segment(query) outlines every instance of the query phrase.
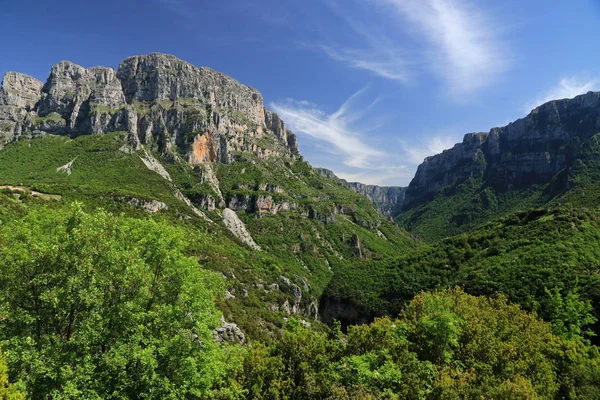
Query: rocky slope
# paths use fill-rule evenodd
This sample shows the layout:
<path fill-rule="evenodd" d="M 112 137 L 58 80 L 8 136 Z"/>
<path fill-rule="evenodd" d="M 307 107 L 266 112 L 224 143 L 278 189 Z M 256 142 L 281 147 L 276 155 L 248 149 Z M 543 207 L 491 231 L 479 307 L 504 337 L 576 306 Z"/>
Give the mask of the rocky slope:
<path fill-rule="evenodd" d="M 323 168 L 315 168 L 319 173 L 327 178 L 336 180 L 343 186 L 352 190 L 357 193 L 366 197 L 372 202 L 380 214 L 387 216 L 395 216 L 400 212 L 405 199 L 406 187 L 388 186 L 369 185 L 358 182 L 349 182 L 336 176 L 333 171 Z"/>
<path fill-rule="evenodd" d="M 487 183 L 500 191 L 504 191 L 526 187 L 536 184 L 546 184 L 559 172 L 573 167 L 575 156 L 581 145 L 600 131 L 600 92 L 591 92 L 571 99 L 555 100 L 538 107 L 527 116 L 500 128 L 494 128 L 487 132 L 466 134 L 462 142 L 438 155 L 429 157 L 419 166 L 415 176 L 407 189 L 405 206 L 409 207 L 431 199 L 439 189 L 445 186 L 461 183 L 470 178 L 484 178 Z"/>
<path fill-rule="evenodd" d="M 185 154 L 186 159 L 193 164 L 204 162 L 231 162 L 236 152 L 251 151 L 263 158 L 279 156 L 283 153 L 298 154 L 296 137 L 275 114 L 265 108 L 261 94 L 254 89 L 243 85 L 227 76 L 204 67 L 196 67 L 173 56 L 155 53 L 149 55 L 131 57 L 121 62 L 117 71 L 104 67 L 85 68 L 64 60 L 53 67 L 45 84 L 27 75 L 11 72 L 5 75 L 0 92 L 0 146 L 23 137 L 32 137 L 48 134 L 66 135 L 71 137 L 115 131 L 126 131 L 129 135 L 129 144 L 136 150 L 140 144 L 161 152 L 175 147 Z M 279 148 L 266 148 L 260 145 L 260 138 L 272 136 L 278 140 Z"/>
<path fill-rule="evenodd" d="M 407 189 L 403 210 L 398 220 L 412 230 L 428 236 L 435 231 L 441 237 L 456 233 L 516 209 L 543 205 L 557 196 L 561 196 L 582 182 L 593 183 L 594 179 L 586 179 L 598 170 L 597 165 L 592 165 L 600 156 L 597 146 L 600 129 L 600 92 L 590 92 L 571 99 L 555 100 L 539 106 L 525 117 L 500 128 L 494 128 L 487 132 L 465 134 L 463 141 L 437 155 L 429 157 L 421 164 Z"/>
<path fill-rule="evenodd" d="M 61 205 L 80 200 L 92 208 L 101 207 L 135 216 L 158 215 L 187 230 L 195 246 L 195 254 L 203 265 L 222 274 L 226 280 L 227 294 L 220 307 L 227 321 L 236 322 L 251 339 L 276 330 L 291 313 L 314 323 L 320 315 L 319 298 L 335 271 L 351 267 L 355 261 L 376 262 L 395 256 L 397 250 L 414 246 L 414 241 L 394 224 L 381 217 L 367 199 L 321 175 L 302 159 L 295 136 L 278 116 L 265 108 L 261 93 L 227 76 L 204 67 L 196 67 L 173 56 L 155 53 L 125 59 L 116 71 L 105 67 L 85 68 L 64 60 L 53 67 L 46 82 L 15 72 L 5 74 L 0 91 L 0 185 L 24 201 L 29 197 L 8 189 L 19 185 L 29 192 L 54 196 Z"/>

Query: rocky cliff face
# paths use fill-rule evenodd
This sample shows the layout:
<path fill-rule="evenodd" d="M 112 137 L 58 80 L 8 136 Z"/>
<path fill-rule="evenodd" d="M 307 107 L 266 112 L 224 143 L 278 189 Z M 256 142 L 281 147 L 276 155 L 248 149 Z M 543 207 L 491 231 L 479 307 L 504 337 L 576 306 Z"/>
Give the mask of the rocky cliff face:
<path fill-rule="evenodd" d="M 463 142 L 440 154 L 427 158 L 419 167 L 406 192 L 405 209 L 430 200 L 442 187 L 461 183 L 470 178 L 481 178 L 489 185 L 500 191 L 528 187 L 535 184 L 546 184 L 559 172 L 566 171 L 567 180 L 580 146 L 600 131 L 600 92 L 591 92 L 571 99 L 555 100 L 536 108 L 527 116 L 501 128 L 493 128 L 489 133 L 474 133 L 465 135 Z M 568 182 L 562 183 L 568 186 Z"/>
<path fill-rule="evenodd" d="M 368 198 L 375 206 L 382 215 L 390 216 L 394 216 L 400 212 L 402 208 L 405 199 L 406 187 L 384 186 L 368 185 L 357 182 L 348 182 L 346 187 Z"/>
<path fill-rule="evenodd" d="M 225 75 L 203 67 L 196 67 L 173 56 L 154 53 L 149 55 L 131 57 L 121 62 L 118 71 L 104 67 L 85 68 L 65 60 L 52 67 L 46 84 L 26 75 L 12 72 L 5 75 L 0 92 L 0 146 L 20 138 L 51 134 L 74 136 L 120 131 L 129 132 L 129 145 L 135 149 L 141 144 L 162 153 L 177 149 L 192 165 L 208 161 L 228 163 L 235 157 L 236 152 L 252 152 L 262 159 L 284 156 L 298 157 L 297 138 L 275 114 L 265 108 L 261 94 L 255 89 L 245 86 Z"/>
<path fill-rule="evenodd" d="M 358 182 L 349 182 L 336 176 L 333 171 L 323 168 L 314 168 L 323 176 L 337 181 L 342 185 L 367 198 L 373 203 L 380 214 L 387 216 L 395 216 L 401 211 L 404 201 L 407 187 L 369 185 Z"/>

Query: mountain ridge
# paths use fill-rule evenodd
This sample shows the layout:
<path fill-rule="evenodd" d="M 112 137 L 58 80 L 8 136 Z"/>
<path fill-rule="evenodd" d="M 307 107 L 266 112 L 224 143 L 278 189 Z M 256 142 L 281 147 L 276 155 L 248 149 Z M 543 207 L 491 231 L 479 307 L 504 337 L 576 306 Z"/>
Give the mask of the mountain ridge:
<path fill-rule="evenodd" d="M 164 152 L 169 146 L 178 146 L 187 153 L 190 162 L 227 160 L 236 151 L 255 146 L 234 133 L 243 123 L 248 122 L 254 126 L 255 136 L 260 137 L 269 130 L 281 144 L 284 150 L 293 155 L 299 155 L 296 137 L 276 114 L 266 109 L 261 94 L 255 89 L 244 85 L 232 78 L 205 67 L 196 67 L 171 55 L 152 53 L 145 56 L 133 56 L 122 61 L 117 70 L 106 67 L 92 67 L 87 69 L 68 61 L 62 61 L 52 67 L 49 77 L 45 83 L 27 75 L 13 72 L 7 73 L 3 79 L 0 105 L 4 107 L 0 115 L 0 145 L 4 145 L 24 135 L 35 136 L 47 133 L 72 136 L 119 131 L 128 131 L 130 144 L 136 149 L 141 143 Z M 163 110 L 152 109 L 150 102 L 162 102 Z M 185 123 L 187 119 L 199 120 L 203 123 Z M 224 135 L 227 141 L 219 140 Z"/>
<path fill-rule="evenodd" d="M 60 196 L 55 208 L 74 201 L 130 215 L 166 218 L 174 225 L 182 225 L 201 245 L 197 245 L 197 255 L 206 267 L 227 277 L 228 296 L 219 304 L 227 320 L 237 322 L 249 338 L 264 337 L 279 328 L 290 314 L 317 323 L 320 313 L 319 297 L 335 271 L 350 267 L 353 262 L 374 263 L 393 257 L 397 250 L 413 246 L 417 243 L 393 223 L 380 216 L 368 200 L 318 173 L 300 155 L 296 138 L 277 114 L 266 109 L 260 92 L 209 68 L 194 66 L 173 56 L 154 53 L 126 58 L 116 71 L 105 67 L 84 68 L 71 62 L 61 62 L 53 66 L 46 82 L 18 73 L 6 73 L 0 91 L 0 182 L 8 193 L 24 203 L 34 192 Z M 8 189 L 15 186 L 24 187 L 24 195 Z M 213 244 L 216 237 L 225 245 Z"/>
<path fill-rule="evenodd" d="M 314 168 L 323 176 L 335 180 L 343 186 L 348 188 L 359 194 L 363 195 L 371 201 L 382 215 L 393 217 L 399 213 L 404 202 L 406 187 L 394 186 L 384 186 L 364 184 L 360 182 L 350 182 L 337 176 L 333 171 L 325 168 Z"/>

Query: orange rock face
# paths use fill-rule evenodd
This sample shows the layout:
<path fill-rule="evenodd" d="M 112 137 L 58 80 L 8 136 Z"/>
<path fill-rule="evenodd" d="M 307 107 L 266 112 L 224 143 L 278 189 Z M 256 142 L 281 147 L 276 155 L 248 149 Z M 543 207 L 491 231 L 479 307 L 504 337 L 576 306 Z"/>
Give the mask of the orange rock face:
<path fill-rule="evenodd" d="M 217 157 L 215 152 L 214 143 L 211 133 L 207 131 L 203 135 L 196 138 L 193 144 L 192 149 L 192 153 L 191 162 L 194 163 L 211 162 L 215 162 Z"/>

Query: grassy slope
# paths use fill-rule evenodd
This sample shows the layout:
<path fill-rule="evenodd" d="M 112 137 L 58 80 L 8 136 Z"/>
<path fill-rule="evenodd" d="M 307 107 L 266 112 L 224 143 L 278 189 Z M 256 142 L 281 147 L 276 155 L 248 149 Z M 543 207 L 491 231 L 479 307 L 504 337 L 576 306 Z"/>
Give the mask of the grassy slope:
<path fill-rule="evenodd" d="M 596 207 L 600 202 L 600 133 L 583 142 L 573 146 L 575 155 L 574 161 L 569 169 L 561 171 L 547 184 L 534 186 L 524 189 L 498 193 L 490 182 L 486 182 L 482 179 L 472 179 L 463 183 L 446 187 L 440 190 L 431 202 L 418 205 L 399 214 L 396 219 L 400 225 L 430 243 L 477 228 L 487 222 L 514 212 L 527 210 L 537 207 L 570 204 L 574 207 Z"/>
<path fill-rule="evenodd" d="M 535 309 L 547 301 L 545 289 L 559 288 L 563 293 L 578 291 L 582 297 L 592 301 L 598 317 L 600 310 L 600 245 L 600 211 L 567 207 L 552 209 L 542 209 L 512 214 L 484 225 L 478 229 L 424 246 L 400 258 L 393 265 L 353 269 L 349 271 L 341 271 L 334 277 L 326 291 L 329 296 L 360 301 L 359 306 L 374 312 L 396 314 L 404 304 L 420 291 L 445 287 L 462 286 L 470 293 L 479 295 L 506 294 L 510 300 L 518 303 L 528 309 Z M 356 297 L 358 293 L 369 293 L 369 298 Z"/>
<path fill-rule="evenodd" d="M 0 151 L 0 184 L 26 186 L 37 191 L 63 195 L 63 201 L 49 203 L 29 197 L 15 200 L 10 193 L 3 195 L 3 206 L 8 210 L 15 207 L 24 212 L 29 207 L 65 207 L 74 200 L 82 201 L 90 208 L 102 207 L 142 218 L 162 218 L 186 231 L 191 243 L 189 251 L 197 256 L 201 264 L 224 275 L 228 289 L 236 298 L 220 302 L 227 319 L 237 322 L 250 337 L 259 338 L 282 326 L 284 314 L 268 310 L 286 300 L 293 304 L 293 293 L 284 289 L 279 276 L 286 276 L 303 289 L 302 307 L 307 308 L 312 300 L 318 298 L 337 269 L 347 268 L 358 258 L 353 236 L 360 238 L 362 255 L 375 263 L 388 261 L 398 250 L 414 246 L 408 235 L 379 216 L 366 199 L 313 172 L 307 163 L 283 160 L 267 163 L 249 155 L 240 155 L 239 163 L 213 165 L 221 182 L 221 189 L 226 198 L 239 194 L 270 194 L 277 200 L 285 199 L 298 205 L 299 210 L 282 212 L 275 215 L 238 212 L 256 241 L 265 250 L 257 253 L 242 245 L 219 223 L 220 213 L 207 213 L 217 223 L 211 224 L 194 217 L 190 209 L 173 195 L 175 186 L 194 201 L 194 195 L 215 194 L 212 188 L 202 180 L 202 172 L 181 162 L 178 156 L 172 155 L 161 161 L 173 178 L 173 184 L 146 168 L 138 155 L 119 151 L 123 143 L 123 133 L 116 132 L 103 135 L 83 136 L 73 139 L 51 136 L 10 144 Z M 169 209 L 149 216 L 139 209 L 123 202 L 122 197 L 160 200 L 168 205 Z M 322 219 L 330 215 L 335 204 L 352 210 L 354 215 L 334 215 L 335 222 Z M 286 193 L 276 194 L 255 190 L 261 183 L 280 186 Z M 73 160 L 72 174 L 57 172 L 57 168 Z M 278 283 L 283 290 L 264 290 L 271 283 Z M 305 277 L 310 288 L 307 292 L 301 277 Z M 13 211 L 4 213 L 8 217 L 18 214 Z M 314 213 L 314 218 L 306 218 L 309 211 Z M 377 233 L 376 226 L 386 238 Z M 239 190 L 246 184 L 248 188 Z"/>

